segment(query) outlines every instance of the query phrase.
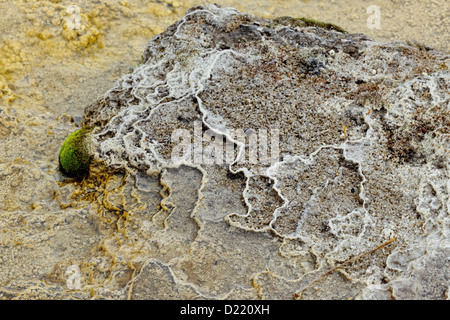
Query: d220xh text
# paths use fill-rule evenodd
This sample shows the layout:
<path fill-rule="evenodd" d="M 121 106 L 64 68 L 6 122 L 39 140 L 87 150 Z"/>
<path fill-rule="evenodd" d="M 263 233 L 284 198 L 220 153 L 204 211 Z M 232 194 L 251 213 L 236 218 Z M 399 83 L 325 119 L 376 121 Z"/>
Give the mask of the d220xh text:
<path fill-rule="evenodd" d="M 244 305 L 225 305 L 224 313 L 227 314 L 241 314 L 239 315 L 248 314 L 250 315 L 255 314 L 269 314 L 269 305 L 263 306 L 265 305 L 246 305 L 242 304 Z"/>

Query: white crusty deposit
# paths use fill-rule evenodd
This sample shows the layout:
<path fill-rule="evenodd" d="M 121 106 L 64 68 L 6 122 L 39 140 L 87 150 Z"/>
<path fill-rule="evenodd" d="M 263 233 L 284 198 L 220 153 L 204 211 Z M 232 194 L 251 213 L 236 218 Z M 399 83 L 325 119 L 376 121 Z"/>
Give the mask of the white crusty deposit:
<path fill-rule="evenodd" d="M 103 96 L 85 109 L 84 124 L 94 127 L 95 161 L 115 172 L 128 172 L 137 190 L 145 191 L 146 181 L 156 174 L 165 191 L 161 205 L 165 212 L 136 215 L 134 228 L 127 231 L 127 238 L 140 243 L 142 250 L 132 258 L 141 263 L 130 294 L 135 298 L 152 298 L 163 290 L 169 297 L 186 298 L 198 295 L 208 298 L 281 298 L 338 299 L 354 297 L 365 299 L 447 299 L 450 282 L 450 199 L 450 108 L 448 55 L 418 43 L 379 43 L 362 34 L 349 34 L 334 26 L 284 17 L 272 21 L 212 5 L 190 9 L 183 18 L 150 41 L 143 55 L 143 62 L 131 73 L 125 75 Z M 181 140 L 186 156 L 174 160 L 173 152 Z M 126 248 L 136 246 L 126 242 L 114 253 L 129 257 Z M 166 277 L 155 286 L 152 279 L 156 273 Z M 227 161 L 214 161 L 227 148 Z M 177 242 L 176 251 L 160 249 Z M 263 161 L 263 155 L 269 156 L 271 161 Z"/>

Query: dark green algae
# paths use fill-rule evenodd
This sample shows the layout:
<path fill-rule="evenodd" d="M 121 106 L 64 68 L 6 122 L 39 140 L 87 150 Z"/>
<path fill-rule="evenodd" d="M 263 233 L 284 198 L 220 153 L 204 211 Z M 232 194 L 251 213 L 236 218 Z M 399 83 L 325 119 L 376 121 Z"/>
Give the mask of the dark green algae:
<path fill-rule="evenodd" d="M 81 177 L 87 175 L 89 172 L 89 167 L 91 160 L 91 156 L 89 150 L 90 138 L 89 138 L 92 127 L 85 126 L 70 134 L 68 136 L 62 144 L 59 154 L 59 169 L 61 173 L 68 177 L 75 178 Z"/>
<path fill-rule="evenodd" d="M 303 18 L 295 18 L 287 16 L 283 16 L 273 19 L 273 20 L 276 24 L 293 27 L 317 27 L 328 30 L 332 30 L 343 33 L 347 33 L 344 29 L 334 24 L 330 23 L 322 22 L 317 20 L 301 17 Z"/>

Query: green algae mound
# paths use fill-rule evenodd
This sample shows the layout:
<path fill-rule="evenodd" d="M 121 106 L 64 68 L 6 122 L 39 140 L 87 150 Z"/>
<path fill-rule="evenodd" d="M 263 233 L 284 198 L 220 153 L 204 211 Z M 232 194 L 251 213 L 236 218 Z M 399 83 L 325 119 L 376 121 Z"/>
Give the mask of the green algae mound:
<path fill-rule="evenodd" d="M 331 23 L 327 23 L 316 20 L 303 17 L 301 18 L 295 18 L 288 16 L 282 16 L 274 19 L 273 21 L 278 24 L 286 26 L 295 27 L 317 27 L 328 30 L 332 30 L 343 33 L 348 33 L 344 29 L 336 25 Z"/>
<path fill-rule="evenodd" d="M 85 126 L 78 130 L 68 135 L 68 136 L 63 143 L 59 155 L 59 170 L 66 176 L 74 178 L 86 175 L 89 171 L 89 166 L 91 158 L 89 151 L 89 134 L 92 128 Z"/>

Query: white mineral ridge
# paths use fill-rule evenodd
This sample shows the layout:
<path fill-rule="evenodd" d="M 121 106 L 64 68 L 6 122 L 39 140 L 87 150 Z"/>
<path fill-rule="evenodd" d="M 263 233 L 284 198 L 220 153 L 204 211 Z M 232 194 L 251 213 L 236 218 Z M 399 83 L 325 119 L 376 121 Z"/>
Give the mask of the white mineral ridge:
<path fill-rule="evenodd" d="M 151 40 L 144 52 L 144 62 L 131 73 L 125 75 L 105 95 L 85 109 L 84 124 L 95 126 L 95 159 L 110 168 L 129 171 L 145 188 L 145 176 L 158 171 L 171 192 L 165 203 L 179 202 L 177 215 L 183 212 L 186 218 L 179 228 L 193 222 L 190 254 L 163 263 L 148 259 L 145 266 L 153 271 L 142 271 L 135 293 L 138 297 L 146 278 L 156 269 L 175 281 L 164 290 L 196 290 L 208 297 L 244 297 L 253 284 L 263 298 L 291 298 L 295 295 L 311 299 L 355 297 L 363 299 L 447 299 L 450 282 L 450 181 L 450 119 L 448 55 L 418 43 L 380 43 L 362 34 L 349 34 L 303 24 L 293 19 L 266 20 L 227 8 L 212 5 L 190 9 L 182 19 Z M 207 132 L 216 137 L 215 144 L 227 140 L 232 146 L 231 161 L 211 164 L 205 162 L 195 145 L 195 136 Z M 278 132 L 279 156 L 264 163 L 262 149 L 257 149 L 257 161 L 247 160 L 256 142 L 249 139 L 253 132 L 261 145 L 264 140 L 263 132 L 267 132 L 268 150 L 270 156 L 272 136 Z M 190 155 L 174 161 L 172 152 L 177 143 L 171 135 L 181 129 Z M 320 275 L 359 255 L 357 259 L 310 285 Z M 215 262 L 225 271 L 219 275 L 209 269 Z M 212 150 L 210 139 L 199 144 L 203 150 Z M 233 135 L 240 130 L 248 135 L 244 140 Z M 207 246 L 204 239 L 218 243 L 218 247 Z M 396 239 L 382 248 L 369 252 L 392 239 Z M 189 193 L 196 202 L 188 206 Z"/>

